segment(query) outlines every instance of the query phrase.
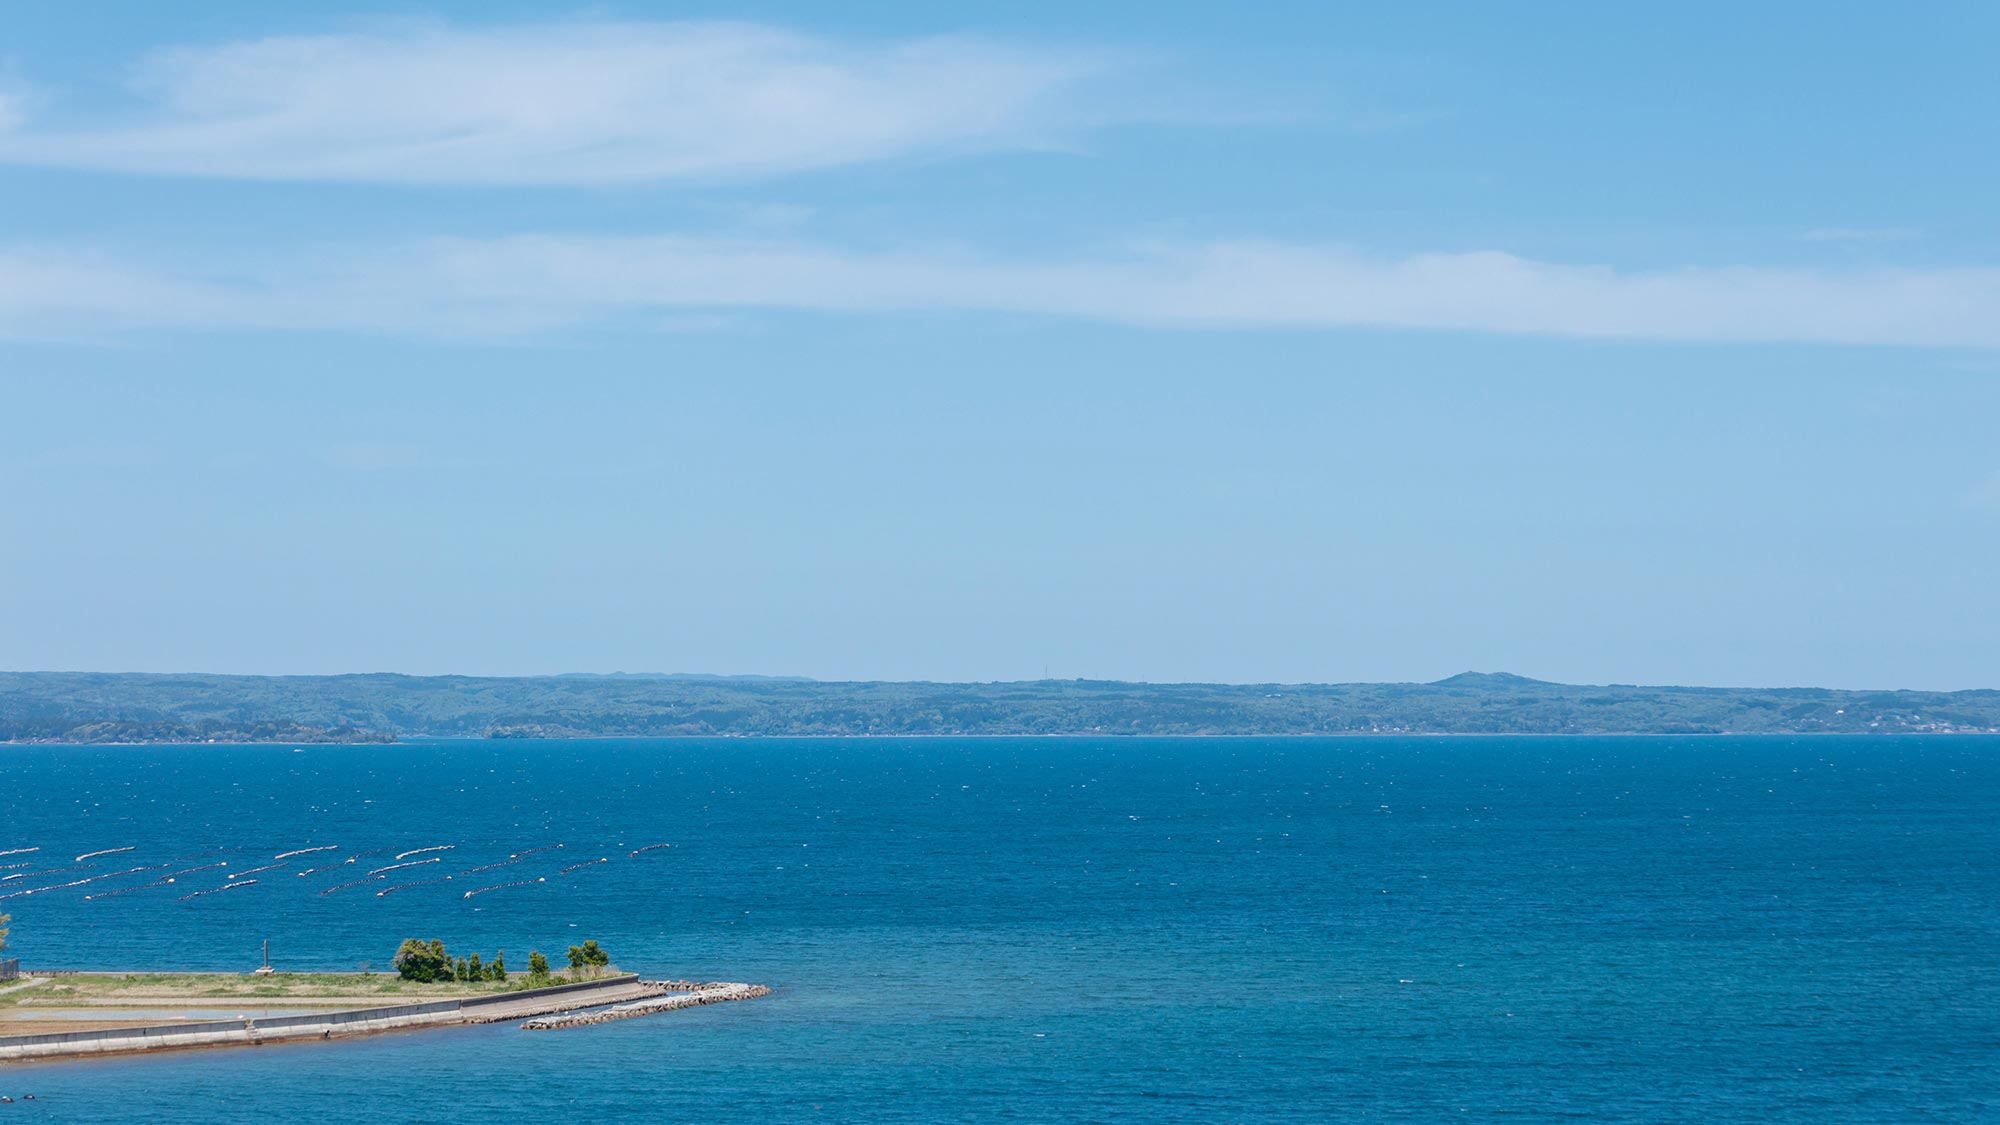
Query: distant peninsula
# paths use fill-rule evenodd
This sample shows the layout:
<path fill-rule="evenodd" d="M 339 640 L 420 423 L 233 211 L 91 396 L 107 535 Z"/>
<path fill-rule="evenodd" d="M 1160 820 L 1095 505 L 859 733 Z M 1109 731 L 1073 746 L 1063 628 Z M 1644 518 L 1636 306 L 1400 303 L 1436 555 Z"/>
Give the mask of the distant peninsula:
<path fill-rule="evenodd" d="M 373 674 L 280 677 L 192 674 L 0 673 L 0 741 L 22 743 L 387 742 L 408 738 L 560 738 L 614 736 L 816 736 L 1923 733 L 2000 732 L 2000 691 L 1863 691 L 1808 688 L 1721 688 L 1568 685 L 1501 673 L 1465 673 L 1431 683 L 1269 684 L 1160 684 L 1081 680 L 974 683 L 817 681 L 801 678 L 621 675 L 480 677 Z"/>

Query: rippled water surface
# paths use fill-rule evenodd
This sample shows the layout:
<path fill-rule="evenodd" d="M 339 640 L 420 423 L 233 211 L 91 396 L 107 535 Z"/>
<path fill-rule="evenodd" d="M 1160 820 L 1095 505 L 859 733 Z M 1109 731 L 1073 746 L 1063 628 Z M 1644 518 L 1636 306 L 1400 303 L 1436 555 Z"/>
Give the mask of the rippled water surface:
<path fill-rule="evenodd" d="M 39 1097 L 0 1107 L 0 1122 L 367 1120 L 455 1123 L 525 1112 L 533 1121 L 1279 1121 L 1587 1118 L 1608 1121 L 1994 1121 L 2000 1114 L 2000 738 L 738 741 L 734 740 L 445 743 L 382 747 L 0 748 L 0 850 L 36 846 L 34 878 L 0 883 L 0 894 L 144 866 L 229 863 L 160 888 L 86 899 L 152 878 L 141 872 L 0 902 L 15 919 L 11 952 L 31 967 L 248 970 L 267 937 L 282 969 L 382 969 L 403 936 L 439 937 L 457 952 L 505 950 L 509 965 L 594 937 L 626 968 L 657 975 L 768 982 L 773 997 L 558 1033 L 490 1027 L 116 1061 L 0 1066 L 0 1093 Z M 341 850 L 293 857 L 246 888 L 180 901 L 283 852 L 324 843 Z M 323 896 L 371 869 L 432 856 L 442 859 Z M 458 874 L 557 842 L 511 866 Z M 468 889 L 531 880 L 467 899 Z"/>

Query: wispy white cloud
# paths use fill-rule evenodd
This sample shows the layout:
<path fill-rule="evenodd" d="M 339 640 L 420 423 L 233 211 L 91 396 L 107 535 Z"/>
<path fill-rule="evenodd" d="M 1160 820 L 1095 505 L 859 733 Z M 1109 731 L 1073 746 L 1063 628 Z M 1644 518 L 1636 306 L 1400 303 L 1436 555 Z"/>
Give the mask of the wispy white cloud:
<path fill-rule="evenodd" d="M 739 310 L 809 310 L 855 313 L 958 311 L 1051 316 L 1178 328 L 1396 328 L 1645 340 L 1778 342 L 2000 348 L 2000 268 L 1824 270 L 1737 266 L 1638 271 L 1540 261 L 1497 252 L 1437 253 L 1382 259 L 1334 247 L 1254 242 L 1157 245 L 1091 256 L 1023 262 L 952 249 L 864 251 L 778 238 L 524 236 L 485 240 L 435 240 L 331 258 L 232 264 L 228 273 L 186 275 L 107 260 L 0 252 L 0 327 L 18 333 L 169 326 L 197 328 L 268 327 L 493 336 Z"/>
<path fill-rule="evenodd" d="M 27 119 L 26 96 L 21 92 L 11 88 L 4 78 L 0 78 L 0 134 L 17 127 Z"/>
<path fill-rule="evenodd" d="M 125 261 L 109 255 L 42 248 L 0 249 L 0 331 L 16 334 L 58 334 L 71 327 L 128 329 L 141 327 L 232 326 L 241 323 L 232 306 L 243 297 L 240 290 L 214 285 L 165 269 Z"/>
<path fill-rule="evenodd" d="M 934 38 L 879 44 L 846 43 L 749 24 L 579 22 L 476 30 L 417 25 L 365 34 L 278 38 L 158 51 L 145 59 L 131 84 L 142 102 L 136 109 L 90 120 L 58 116 L 60 98 L 0 95 L 0 161 L 171 175 L 414 183 L 599 183 L 749 176 L 934 152 L 1060 144 L 1105 110 L 1081 101 L 1083 87 L 1120 67 L 1108 52 L 1023 46 L 970 38 Z"/>

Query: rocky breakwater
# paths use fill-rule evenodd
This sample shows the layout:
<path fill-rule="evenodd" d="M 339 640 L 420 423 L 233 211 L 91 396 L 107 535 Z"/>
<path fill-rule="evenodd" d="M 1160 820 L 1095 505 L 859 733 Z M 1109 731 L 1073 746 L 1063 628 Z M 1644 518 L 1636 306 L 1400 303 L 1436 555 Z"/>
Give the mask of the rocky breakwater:
<path fill-rule="evenodd" d="M 762 985 L 733 982 L 646 981 L 641 983 L 650 988 L 662 990 L 667 994 L 601 1009 L 571 1011 L 529 1020 L 521 1024 L 521 1028 L 531 1030 L 549 1030 L 584 1026 L 685 1008 L 722 1002 L 751 999 L 769 995 L 772 990 Z"/>

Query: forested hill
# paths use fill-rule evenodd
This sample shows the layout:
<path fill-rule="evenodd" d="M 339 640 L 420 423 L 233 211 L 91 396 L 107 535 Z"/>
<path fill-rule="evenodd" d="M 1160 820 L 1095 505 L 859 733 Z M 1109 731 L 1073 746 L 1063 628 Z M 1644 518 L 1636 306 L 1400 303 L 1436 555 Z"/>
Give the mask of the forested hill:
<path fill-rule="evenodd" d="M 173 674 L 0 673 L 0 740 L 20 742 L 387 741 L 402 737 L 537 737 L 719 735 L 873 735 L 1567 733 L 1827 733 L 2000 731 L 2000 691 L 1920 692 L 1564 685 L 1502 674 L 1467 673 L 1436 682 L 1305 685 L 1151 684 L 1077 680 L 994 683 L 822 682 L 803 679 L 663 676 L 423 677 L 386 674 L 280 677 Z"/>

